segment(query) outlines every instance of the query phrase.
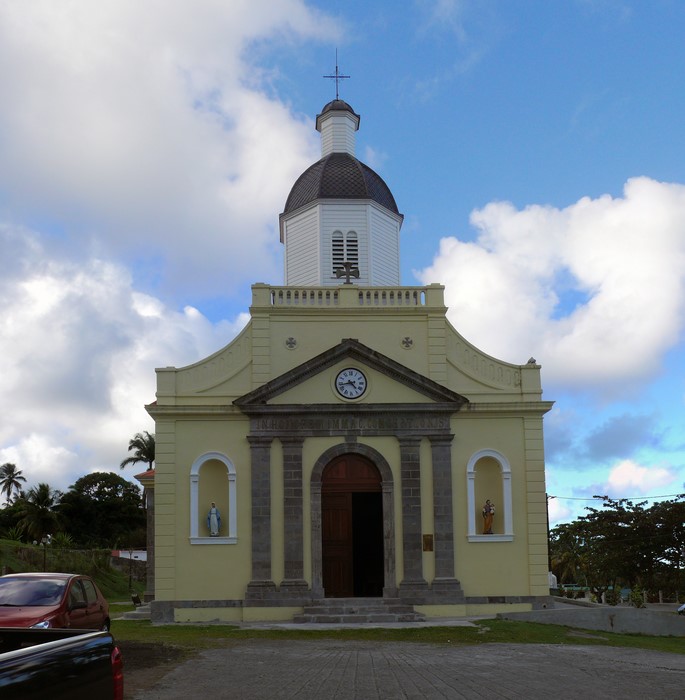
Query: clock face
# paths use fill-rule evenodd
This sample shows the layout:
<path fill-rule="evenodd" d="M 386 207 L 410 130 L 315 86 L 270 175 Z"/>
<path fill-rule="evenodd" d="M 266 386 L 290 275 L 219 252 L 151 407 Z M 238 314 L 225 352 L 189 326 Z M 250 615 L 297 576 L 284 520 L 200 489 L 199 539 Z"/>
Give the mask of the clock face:
<path fill-rule="evenodd" d="M 337 392 L 344 398 L 352 399 L 357 398 L 363 395 L 367 386 L 367 381 L 363 372 L 355 368 L 347 368 L 340 371 L 336 377 L 335 384 Z"/>

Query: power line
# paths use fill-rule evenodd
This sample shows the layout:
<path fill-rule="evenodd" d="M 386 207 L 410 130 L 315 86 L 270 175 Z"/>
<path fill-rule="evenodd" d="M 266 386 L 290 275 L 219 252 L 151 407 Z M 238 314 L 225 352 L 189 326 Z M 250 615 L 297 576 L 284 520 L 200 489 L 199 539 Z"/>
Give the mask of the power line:
<path fill-rule="evenodd" d="M 685 493 L 673 493 L 675 494 L 670 494 L 651 496 L 644 496 L 613 498 L 608 497 L 610 496 L 578 497 L 559 496 L 548 494 L 547 498 L 550 499 L 566 500 L 589 501 L 597 501 L 606 498 L 617 501 L 622 500 L 650 500 L 671 497 L 685 497 Z"/>

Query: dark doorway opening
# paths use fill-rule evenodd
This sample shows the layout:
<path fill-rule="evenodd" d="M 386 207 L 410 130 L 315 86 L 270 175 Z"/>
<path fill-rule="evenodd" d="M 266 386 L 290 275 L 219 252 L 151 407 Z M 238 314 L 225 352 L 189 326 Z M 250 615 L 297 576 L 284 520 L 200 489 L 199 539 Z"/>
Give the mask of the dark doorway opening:
<path fill-rule="evenodd" d="M 383 586 L 383 538 L 382 493 L 352 493 L 352 525 L 353 547 L 353 581 L 355 597 L 377 597 L 382 596 Z"/>
<path fill-rule="evenodd" d="M 383 518 L 381 484 L 380 474 L 373 463 L 357 454 L 339 456 L 327 466 L 322 476 L 322 567 L 323 583 L 326 597 L 381 597 L 383 593 L 384 577 Z"/>

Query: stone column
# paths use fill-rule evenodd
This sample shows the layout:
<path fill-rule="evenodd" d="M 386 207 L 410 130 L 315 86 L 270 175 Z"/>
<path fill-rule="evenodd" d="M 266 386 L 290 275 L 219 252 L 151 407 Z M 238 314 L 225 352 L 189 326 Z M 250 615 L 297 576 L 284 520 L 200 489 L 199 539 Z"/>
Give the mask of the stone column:
<path fill-rule="evenodd" d="M 146 540 L 147 550 L 146 573 L 146 589 L 144 595 L 145 603 L 155 599 L 155 533 L 154 522 L 155 516 L 154 501 L 154 485 L 144 489 L 144 496 L 146 504 L 147 514 L 147 535 Z"/>
<path fill-rule="evenodd" d="M 270 478 L 270 455 L 272 438 L 268 437 L 248 436 L 251 455 L 251 503 L 252 535 L 252 578 L 247 587 L 246 602 L 256 603 L 275 594 L 276 588 L 271 578 L 271 501 Z"/>
<path fill-rule="evenodd" d="M 323 581 L 322 546 L 322 484 L 320 480 L 310 482 L 311 537 L 311 563 L 312 573 L 311 590 L 313 599 L 319 599 L 324 597 Z"/>
<path fill-rule="evenodd" d="M 146 572 L 146 589 L 144 595 L 144 601 L 149 602 L 155 600 L 155 488 L 155 469 L 148 469 L 147 471 L 137 475 L 135 477 L 143 487 L 143 497 L 146 510 L 146 545 L 147 549 Z"/>
<path fill-rule="evenodd" d="M 302 450 L 304 439 L 299 437 L 281 437 L 283 456 L 284 520 L 284 579 L 281 583 L 280 590 L 283 596 L 293 595 L 300 597 L 309 590 L 308 583 L 304 580 L 303 541 L 303 505 Z"/>
<path fill-rule="evenodd" d="M 464 597 L 459 581 L 455 578 L 453 508 L 451 449 L 452 435 L 430 437 L 432 456 L 433 478 L 434 543 L 435 561 L 435 578 L 431 585 L 432 592 L 444 600 L 446 596 L 460 600 Z"/>
<path fill-rule="evenodd" d="M 400 446 L 402 513 L 402 539 L 404 564 L 403 579 L 400 585 L 400 596 L 409 601 L 422 602 L 427 590 L 427 584 L 423 576 L 422 555 L 420 465 L 420 445 L 421 439 L 417 437 L 404 437 L 399 439 Z"/>

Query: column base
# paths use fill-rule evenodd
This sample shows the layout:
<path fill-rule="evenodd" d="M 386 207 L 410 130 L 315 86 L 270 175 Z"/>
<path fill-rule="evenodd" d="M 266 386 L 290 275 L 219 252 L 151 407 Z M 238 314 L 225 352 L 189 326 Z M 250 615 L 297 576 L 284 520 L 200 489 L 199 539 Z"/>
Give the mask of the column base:
<path fill-rule="evenodd" d="M 446 577 L 433 579 L 430 588 L 431 596 L 435 602 L 454 603 L 464 603 L 465 597 L 460 582 L 456 578 Z"/>
<path fill-rule="evenodd" d="M 278 597 L 278 593 L 277 588 L 274 582 L 269 580 L 254 580 L 249 582 L 246 589 L 245 602 L 247 604 L 253 604 L 269 600 L 273 600 Z"/>
<path fill-rule="evenodd" d="M 279 592 L 281 599 L 300 599 L 305 598 L 309 599 L 312 597 L 312 593 L 306 580 L 299 579 L 285 579 L 280 583 Z"/>
<path fill-rule="evenodd" d="M 399 588 L 399 597 L 403 602 L 419 604 L 423 603 L 428 595 L 429 589 L 427 582 L 422 579 L 417 579 L 413 580 L 405 580 L 400 583 Z"/>

